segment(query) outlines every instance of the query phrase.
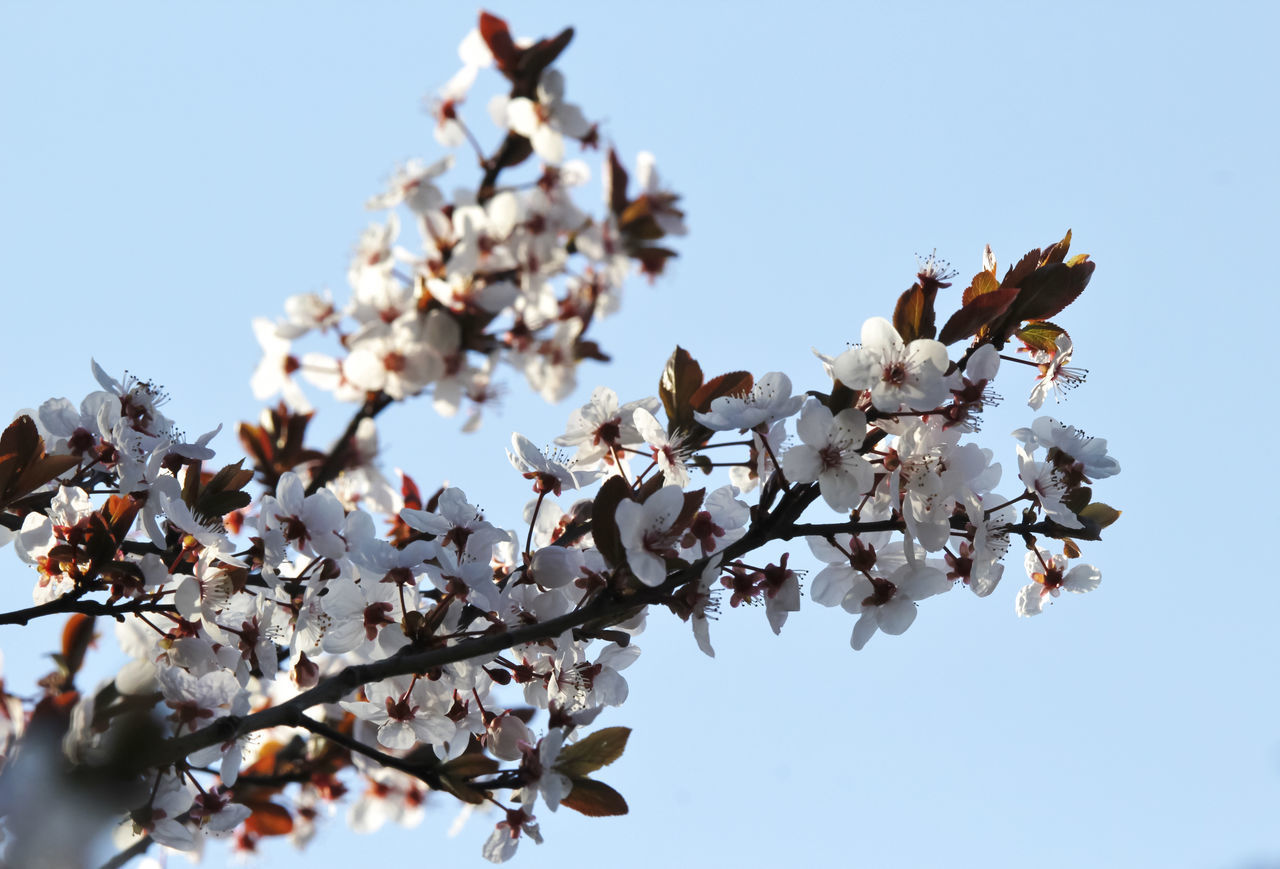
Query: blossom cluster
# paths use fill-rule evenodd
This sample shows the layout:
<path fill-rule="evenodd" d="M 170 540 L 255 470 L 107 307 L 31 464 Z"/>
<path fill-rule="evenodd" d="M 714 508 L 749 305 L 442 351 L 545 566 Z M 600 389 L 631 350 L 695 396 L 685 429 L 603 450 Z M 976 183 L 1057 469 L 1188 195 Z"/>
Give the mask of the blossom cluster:
<path fill-rule="evenodd" d="M 635 266 L 652 279 L 676 253 L 656 242 L 687 232 L 677 195 L 663 187 L 652 154 L 638 154 L 634 187 L 612 146 L 605 150 L 602 169 L 603 211 L 593 214 L 574 199 L 591 178 L 591 168 L 569 150 L 599 151 L 602 132 L 565 98 L 565 76 L 550 65 L 567 43 L 569 31 L 552 40 L 514 42 L 500 20 L 488 15 L 459 48 L 463 66 L 432 102 L 437 142 L 449 148 L 471 149 L 483 174 L 478 185 L 444 193 L 442 181 L 465 158 L 450 154 L 433 162 L 413 159 L 394 169 L 384 191 L 368 199 L 367 207 L 385 215 L 360 235 L 347 270 L 350 296 L 339 304 L 329 292 L 300 294 L 287 300 L 283 318 L 252 321 L 263 355 L 250 383 L 258 400 L 279 395 L 295 412 L 312 409 L 300 379 L 344 402 L 365 402 L 371 394 L 394 400 L 430 393 L 435 411 L 451 417 L 467 406 L 466 431 L 479 426 L 483 407 L 496 399 L 495 375 L 504 364 L 522 372 L 530 387 L 549 401 L 560 401 L 575 389 L 579 362 L 608 358 L 586 335 L 592 322 L 619 309 L 624 281 Z M 490 118 L 504 138 L 486 155 L 460 111 L 481 69 L 496 66 L 512 86 L 509 93 L 496 94 L 487 107 Z M 341 352 L 297 351 L 296 342 L 312 333 L 333 333 Z M 503 181 L 502 174 L 527 162 L 536 156 L 540 168 L 519 181 Z M 401 238 L 405 225 L 416 233 L 412 243 Z"/>
<path fill-rule="evenodd" d="M 480 67 L 495 66 L 513 85 L 490 109 L 505 135 L 474 195 L 446 199 L 433 182 L 450 163 L 407 165 L 372 206 L 411 211 L 424 244 L 416 254 L 397 249 L 395 215 L 363 236 L 351 271 L 352 299 L 340 309 L 317 295 L 290 299 L 285 320 L 253 324 L 266 355 L 253 380 L 259 398 L 283 391 L 286 402 L 238 431 L 251 463 L 216 464 L 211 432 L 190 440 L 163 415 L 164 394 L 154 384 L 93 369 L 100 387 L 78 403 L 56 398 L 19 415 L 0 438 L 0 541 L 35 571 L 33 606 L 0 615 L 0 624 L 68 615 L 58 667 L 31 708 L 0 688 L 0 816 L 14 848 L 39 825 L 6 785 L 33 773 L 25 758 L 53 748 L 67 771 L 109 777 L 120 848 L 200 851 L 209 837 L 229 836 L 240 850 L 275 835 L 303 844 L 344 799 L 348 823 L 359 832 L 420 819 L 429 793 L 498 814 L 482 852 L 494 862 L 510 858 L 524 838 L 542 841 L 536 814 L 565 807 L 593 816 L 626 813 L 625 798 L 592 775 L 623 755 L 629 729 L 595 722 L 629 697 L 628 678 L 650 610 L 663 607 L 690 624 L 696 647 L 713 656 L 710 623 L 727 607 L 759 606 L 776 634 L 808 599 L 852 614 L 851 647 L 909 629 L 923 601 L 961 586 L 985 598 L 1002 582 L 1007 553 L 1022 542 L 1028 583 L 1015 596 L 1018 615 L 1038 615 L 1057 594 L 1097 589 L 1100 571 L 1080 562 L 1079 542 L 1095 540 L 1120 514 L 1093 496 L 1091 484 L 1120 471 L 1105 442 L 1043 415 L 1012 434 L 1016 476 L 973 439 L 999 373 L 1028 366 L 1035 409 L 1072 373 L 1070 335 L 1050 321 L 1085 289 L 1093 263 L 1067 254 L 1071 236 L 1023 258 L 1000 279 L 991 252 L 941 329 L 934 311 L 953 274 L 931 256 L 892 314 L 865 321 L 857 345 L 816 361 L 805 392 L 786 373 L 735 371 L 707 379 L 690 353 L 678 347 L 661 372 L 659 394 L 625 401 L 604 385 L 570 415 L 550 455 L 520 432 L 511 438 L 512 483 L 529 491 L 521 528 L 496 527 L 457 485 L 426 491 L 405 474 L 394 486 L 378 467 L 374 416 L 393 403 L 427 392 L 444 414 L 486 394 L 496 364 L 513 364 L 545 398 L 567 395 L 580 360 L 598 354 L 582 337 L 593 318 L 611 311 L 633 260 L 652 275 L 671 254 L 651 242 L 684 229 L 681 215 L 644 160 L 639 197 L 627 199 L 624 171 L 610 155 L 605 217 L 587 218 L 567 196 L 583 172 L 566 160 L 566 139 L 592 144 L 597 135 L 550 66 L 571 32 L 537 42 L 513 39 L 501 20 L 487 14 L 461 47 L 464 66 L 434 103 L 439 141 L 454 147 L 474 140 L 458 111 Z M 307 447 L 308 405 L 293 376 L 298 373 L 359 407 L 345 435 L 329 451 Z M 93 689 L 76 684 L 94 629 L 109 619 L 128 664 Z M 802 537 L 821 568 L 805 586 L 788 553 L 760 564 L 761 548 Z M 338 332 L 345 356 L 293 355 L 292 341 L 313 330 Z M 544 164 L 536 183 L 520 190 L 497 185 L 498 173 L 533 154 Z M 1003 351 L 1018 344 L 1032 353 L 1029 361 Z"/>

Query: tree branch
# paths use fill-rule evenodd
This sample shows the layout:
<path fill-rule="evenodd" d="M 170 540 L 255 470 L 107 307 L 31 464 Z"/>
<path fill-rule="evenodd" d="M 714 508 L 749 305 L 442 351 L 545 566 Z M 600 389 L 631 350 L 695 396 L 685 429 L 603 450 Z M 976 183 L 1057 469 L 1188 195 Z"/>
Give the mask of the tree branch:
<path fill-rule="evenodd" d="M 366 419 L 373 419 L 394 401 L 387 393 L 380 391 L 368 398 L 352 417 L 342 434 L 336 440 L 305 490 L 306 495 L 313 495 L 329 482 L 335 479 L 341 471 L 349 444 L 354 437 L 361 422 Z"/>
<path fill-rule="evenodd" d="M 302 711 L 316 705 L 338 701 L 362 685 L 401 675 L 418 674 L 454 663 L 492 655 L 517 645 L 557 637 L 566 631 L 590 623 L 605 627 L 623 618 L 640 606 L 661 602 L 674 590 L 698 578 L 713 556 L 731 560 L 781 536 L 819 495 L 817 484 L 795 486 L 781 498 L 775 510 L 755 522 L 746 535 L 721 551 L 671 573 L 663 584 L 652 588 L 641 588 L 622 594 L 604 592 L 577 610 L 552 619 L 462 641 L 446 647 L 418 650 L 409 648 L 381 661 L 347 667 L 288 701 L 244 717 L 226 716 L 195 732 L 160 742 L 152 751 L 139 757 L 137 771 L 168 766 L 207 746 L 230 742 L 256 731 L 279 726 L 306 726 L 297 722 Z"/>
<path fill-rule="evenodd" d="M 166 612 L 171 613 L 176 612 L 176 608 L 171 604 L 161 604 L 148 598 L 136 599 L 123 604 L 112 604 L 78 598 L 73 593 L 43 604 L 7 613 L 0 614 L 0 625 L 18 624 L 25 625 L 32 619 L 50 615 L 78 613 L 95 616 L 107 616 L 122 622 L 125 615 L 149 612 L 160 613 Z"/>
<path fill-rule="evenodd" d="M 353 752 L 374 760 L 383 766 L 398 770 L 421 780 L 433 789 L 442 789 L 439 779 L 424 765 L 389 754 L 359 741 L 324 723 L 307 716 L 299 709 L 293 709 L 291 724 L 305 729 Z"/>
<path fill-rule="evenodd" d="M 122 851 L 103 863 L 100 869 L 120 869 L 135 857 L 141 856 L 148 850 L 153 841 L 148 833 Z"/>

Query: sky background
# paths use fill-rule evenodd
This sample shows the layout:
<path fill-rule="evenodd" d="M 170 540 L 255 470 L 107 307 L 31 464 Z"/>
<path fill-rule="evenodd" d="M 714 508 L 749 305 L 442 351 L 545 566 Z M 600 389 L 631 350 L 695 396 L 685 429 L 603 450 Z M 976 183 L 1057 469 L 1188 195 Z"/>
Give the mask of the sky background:
<path fill-rule="evenodd" d="M 990 599 L 955 593 L 929 601 L 904 637 L 876 636 L 860 654 L 847 646 L 854 617 L 807 604 L 775 638 L 759 609 L 727 610 L 711 629 L 718 657 L 701 657 L 685 624 L 654 611 L 630 671 L 631 700 L 598 722 L 635 728 L 627 754 L 601 777 L 628 797 L 630 816 L 600 820 L 540 811 L 546 845 L 522 845 L 517 866 L 785 865 L 797 859 L 885 868 L 930 865 L 1261 869 L 1280 865 L 1280 715 L 1273 546 L 1276 420 L 1270 383 L 1276 314 L 1276 8 L 1268 3 L 651 3 L 632 5 L 543 2 L 494 7 L 519 35 L 547 36 L 572 23 L 578 34 L 561 61 L 568 92 L 626 157 L 647 148 L 687 208 L 690 232 L 667 279 L 629 284 L 623 311 L 594 332 L 615 363 L 582 369 L 578 394 L 549 407 L 513 378 L 501 413 L 467 439 L 423 401 L 393 408 L 381 418 L 386 468 L 405 467 L 426 487 L 448 478 L 502 524 L 514 525 L 528 488 L 502 456 L 513 429 L 546 444 L 595 385 L 612 385 L 624 400 L 650 395 L 673 345 L 686 346 L 708 370 L 787 371 L 801 390 L 824 384 L 810 348 L 839 353 L 912 282 L 916 255 L 935 249 L 961 272 L 952 302 L 991 243 L 1002 266 L 1070 229 L 1099 266 L 1087 293 L 1061 317 L 1090 380 L 1049 413 L 1107 439 L 1124 472 L 1094 490 L 1125 514 L 1085 555 L 1104 575 L 1097 593 L 1061 599 L 1038 619 L 1014 618 L 1020 558 Z M 458 68 L 456 46 L 477 14 L 467 3 L 5 4 L 0 4 L 0 258 L 3 268 L 0 412 L 95 390 L 88 359 L 162 382 L 173 396 L 165 411 L 192 436 L 226 424 L 214 446 L 227 462 L 241 456 L 233 426 L 259 413 L 247 383 L 259 355 L 250 317 L 280 315 L 287 295 L 329 287 L 344 299 L 347 257 L 370 216 L 362 207 L 400 160 L 440 156 L 421 102 Z M 405 859 L 474 866 L 493 819 L 476 818 L 449 840 L 456 805 L 440 798 L 417 829 L 356 837 L 337 819 L 304 854 L 270 841 L 263 853 L 280 868 Z M 1016 480 L 1013 429 L 1036 416 L 1023 405 L 1031 380 L 1003 371 L 998 389 L 1007 399 L 981 434 Z M 0 628 L 8 685 L 21 689 L 48 667 L 32 653 L 54 645 L 46 629 Z M 6 552 L 4 609 L 28 604 L 32 574 Z M 336 434 L 350 411 L 321 401 L 315 431 Z M 464 107 L 486 145 L 497 140 L 479 99 Z M 817 566 L 801 544 L 792 562 Z M 230 859 L 214 846 L 208 865 Z"/>

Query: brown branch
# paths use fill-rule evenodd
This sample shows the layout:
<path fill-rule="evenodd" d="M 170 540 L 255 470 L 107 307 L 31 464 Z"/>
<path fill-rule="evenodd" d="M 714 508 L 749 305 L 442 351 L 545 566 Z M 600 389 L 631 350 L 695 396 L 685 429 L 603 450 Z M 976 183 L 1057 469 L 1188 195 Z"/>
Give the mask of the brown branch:
<path fill-rule="evenodd" d="M 386 767 L 394 769 L 419 779 L 435 790 L 443 789 L 440 779 L 427 767 L 406 758 L 397 757 L 365 744 L 346 734 L 322 722 L 305 715 L 301 709 L 294 708 L 290 724 L 301 727 L 334 743 L 354 753 L 360 754 L 373 760 Z"/>
<path fill-rule="evenodd" d="M 33 619 L 49 615 L 76 613 L 114 618 L 118 621 L 122 621 L 125 615 L 147 612 L 168 613 L 176 612 L 176 608 L 170 604 L 161 604 L 148 598 L 144 599 L 136 599 L 124 604 L 111 604 L 98 601 L 81 599 L 74 592 L 43 604 L 6 613 L 0 614 L 0 625 L 16 624 L 25 625 Z"/>
<path fill-rule="evenodd" d="M 306 490 L 306 495 L 312 495 L 338 476 L 348 455 L 348 450 L 361 422 L 366 419 L 373 419 L 394 401 L 387 393 L 380 391 L 368 397 L 364 403 L 352 417 L 344 431 L 334 443 L 317 470 Z"/>
<path fill-rule="evenodd" d="M 363 685 L 402 675 L 419 674 L 453 663 L 490 656 L 514 646 L 556 637 L 568 630 L 587 624 L 604 628 L 624 618 L 639 606 L 665 601 L 673 590 L 697 579 L 710 560 L 708 556 L 671 573 L 666 581 L 657 587 L 636 589 L 624 594 L 603 593 L 579 609 L 556 618 L 458 642 L 451 646 L 422 650 L 406 649 L 384 660 L 347 667 L 286 702 L 243 717 L 228 716 L 190 734 L 160 742 L 150 753 L 139 757 L 138 770 L 168 766 L 205 747 L 229 742 L 256 731 L 279 726 L 296 726 L 300 712 L 316 705 L 336 702 Z M 752 525 L 747 534 L 715 555 L 729 561 L 781 536 L 819 495 L 817 484 L 795 486 L 783 496 L 775 510 Z"/>
<path fill-rule="evenodd" d="M 866 522 L 855 520 L 839 523 L 805 524 L 795 524 L 777 534 L 777 539 L 789 540 L 801 536 L 827 537 L 832 535 L 846 533 L 855 534 L 902 530 L 905 524 L 900 520 L 891 519 Z"/>
<path fill-rule="evenodd" d="M 143 836 L 137 841 L 102 864 L 101 869 L 119 869 L 124 866 L 135 857 L 141 856 L 148 850 L 153 841 L 151 836 L 148 834 Z"/>

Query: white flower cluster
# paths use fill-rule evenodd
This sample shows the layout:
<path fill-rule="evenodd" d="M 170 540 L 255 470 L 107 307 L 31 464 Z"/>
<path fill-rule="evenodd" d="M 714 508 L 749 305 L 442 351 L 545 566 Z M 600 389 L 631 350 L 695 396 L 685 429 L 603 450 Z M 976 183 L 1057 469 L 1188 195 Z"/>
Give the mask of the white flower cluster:
<path fill-rule="evenodd" d="M 1085 485 L 1120 471 L 1104 442 L 1043 416 L 1016 432 L 1020 491 L 1000 496 L 1001 466 L 972 436 L 1011 335 L 1066 305 L 1053 298 L 1019 302 L 994 280 L 994 260 L 941 333 L 908 319 L 914 339 L 880 317 L 864 323 L 860 344 L 824 362 L 830 381 L 797 395 L 787 374 L 737 372 L 707 381 L 685 350 L 672 354 L 659 396 L 621 403 L 613 389 L 598 387 L 556 441 L 574 455 L 547 455 L 517 433 L 507 457 L 533 490 L 521 529 L 496 528 L 457 486 L 424 497 L 406 476 L 397 492 L 376 467 L 375 409 L 430 389 L 437 410 L 452 414 L 467 396 L 477 405 L 499 360 L 519 367 L 535 390 L 551 400 L 568 393 L 590 320 L 610 310 L 632 257 L 651 271 L 663 261 L 646 242 L 684 230 L 680 214 L 647 165 L 638 198 L 625 197 L 625 176 L 611 159 L 608 215 L 590 219 L 567 196 L 584 171 L 564 161 L 565 138 L 588 140 L 595 134 L 547 66 L 567 40 L 513 41 L 500 20 L 486 16 L 461 49 L 465 65 L 436 104 L 440 139 L 457 145 L 473 138 L 456 111 L 480 65 L 493 64 L 514 83 L 498 113 L 508 132 L 477 195 L 446 199 L 433 182 L 451 163 L 406 165 L 372 207 L 409 209 L 423 238 L 416 254 L 395 247 L 399 224 L 394 214 L 362 238 L 350 272 L 353 297 L 340 309 L 318 295 L 290 299 L 284 321 L 254 323 L 266 355 L 252 384 L 259 398 L 281 392 L 296 411 L 306 407 L 294 373 L 361 405 L 348 437 L 327 455 L 304 446 L 305 417 L 280 408 L 240 431 L 255 468 L 213 464 L 212 432 L 188 443 L 159 411 L 164 396 L 154 385 L 93 370 L 101 387 L 78 404 L 56 398 L 18 417 L 0 442 L 0 540 L 35 570 L 34 606 L 0 616 L 0 624 L 70 614 L 57 676 L 46 680 L 42 712 L 30 715 L 0 686 L 0 750 L 7 758 L 27 728 L 58 736 L 68 764 L 114 770 L 131 801 L 118 840 L 197 852 L 208 835 L 231 835 L 246 850 L 263 836 L 288 834 L 301 844 L 358 777 L 365 783 L 347 818 L 357 831 L 419 820 L 428 789 L 503 812 L 482 852 L 493 861 L 509 859 L 523 836 L 540 841 L 536 804 L 605 816 L 627 811 L 623 797 L 590 775 L 622 754 L 626 728 L 581 731 L 624 700 L 650 606 L 663 606 L 690 623 L 699 649 L 713 655 L 709 626 L 727 593 L 730 607 L 758 603 L 775 633 L 800 609 L 804 590 L 788 555 L 762 566 L 749 555 L 772 542 L 804 537 L 822 567 L 807 589 L 811 600 L 855 614 L 850 644 L 860 650 L 876 633 L 903 634 L 924 600 L 964 584 L 980 597 L 995 591 L 1012 541 L 1026 542 L 1028 583 L 1017 596 L 1018 615 L 1036 615 L 1053 596 L 1097 588 L 1098 569 L 1069 561 L 1119 515 Z M 74 685 L 97 616 L 111 617 L 127 665 L 92 692 Z M 1073 351 L 1062 330 L 1052 324 L 1021 333 L 1041 345 L 1035 403 Z M 547 163 L 537 183 L 521 190 L 493 186 L 496 175 L 522 147 Z M 310 331 L 338 330 L 346 356 L 292 355 L 292 342 Z M 920 272 L 915 303 L 948 284 L 933 260 Z M 145 747 L 128 743 L 130 729 L 151 734 Z M 956 360 L 946 349 L 973 335 Z M 813 508 L 831 521 L 802 522 Z M 264 492 L 246 493 L 256 473 Z"/>
<path fill-rule="evenodd" d="M 606 200 L 603 213 L 591 214 L 574 201 L 574 191 L 589 182 L 591 170 L 581 159 L 566 159 L 566 139 L 596 148 L 599 133 L 577 106 L 563 101 L 564 75 L 547 68 L 531 81 L 509 74 L 521 96 L 496 96 L 488 112 L 506 138 L 492 155 L 477 153 L 485 173 L 478 186 L 444 194 L 438 183 L 456 164 L 452 155 L 431 163 L 414 159 L 394 170 L 385 191 L 367 200 L 369 209 L 387 212 L 383 220 L 368 227 L 357 242 L 348 273 L 351 296 L 339 305 L 328 292 L 290 297 L 282 319 L 257 318 L 252 324 L 264 354 L 251 381 L 256 399 L 280 395 L 295 412 L 311 409 L 299 378 L 343 401 L 360 402 L 378 394 L 396 400 L 429 392 L 437 412 L 450 417 L 469 406 L 465 430 L 479 426 L 482 407 L 496 396 L 492 381 L 500 364 L 514 366 L 546 401 L 560 401 L 575 388 L 578 362 L 604 356 L 585 336 L 592 321 L 618 310 L 624 280 L 635 267 L 654 276 L 671 252 L 652 243 L 664 236 L 686 233 L 676 195 L 663 188 L 650 153 L 638 155 L 635 188 L 628 195 L 626 174 L 610 149 L 603 164 Z M 494 65 L 491 50 L 477 32 L 462 43 L 463 70 L 448 83 L 436 105 L 437 140 L 450 147 L 480 146 L 458 112 L 481 67 Z M 514 142 L 525 142 L 541 163 L 539 174 L 521 183 L 501 184 L 498 173 L 525 160 Z M 333 332 L 344 353 L 295 352 L 296 342 L 313 332 Z M 416 240 L 408 245 L 400 240 L 405 222 L 416 228 Z"/>

